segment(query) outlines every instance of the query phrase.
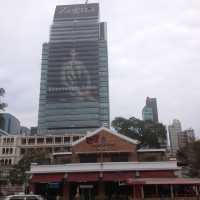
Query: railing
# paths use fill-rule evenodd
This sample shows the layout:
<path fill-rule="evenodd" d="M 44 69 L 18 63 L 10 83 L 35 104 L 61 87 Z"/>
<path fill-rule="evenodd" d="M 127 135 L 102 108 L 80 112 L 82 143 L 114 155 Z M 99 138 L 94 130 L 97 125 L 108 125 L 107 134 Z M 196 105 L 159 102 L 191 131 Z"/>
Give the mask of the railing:
<path fill-rule="evenodd" d="M 114 198 L 111 198 L 111 200 L 128 200 L 126 199 L 133 200 L 199 200 L 200 198 L 196 197 L 177 197 L 173 198 L 173 199 L 169 197 L 167 198 L 162 197 L 162 198 L 155 197 L 149 198 L 139 199 L 127 198 L 118 197 Z M 101 197 L 96 197 L 95 200 L 109 200 L 108 198 L 104 197 L 103 198 Z"/>
<path fill-rule="evenodd" d="M 165 200 L 199 200 L 199 198 L 197 197 L 174 197 L 173 199 L 171 198 L 144 198 L 144 200 L 162 200 L 160 199 Z"/>

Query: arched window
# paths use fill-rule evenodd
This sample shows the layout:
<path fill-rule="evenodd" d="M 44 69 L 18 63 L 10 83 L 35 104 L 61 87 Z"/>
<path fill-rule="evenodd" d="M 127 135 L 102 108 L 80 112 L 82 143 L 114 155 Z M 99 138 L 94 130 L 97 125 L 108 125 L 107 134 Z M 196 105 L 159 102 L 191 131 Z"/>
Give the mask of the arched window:
<path fill-rule="evenodd" d="M 0 165 L 3 166 L 4 164 L 4 160 L 2 158 L 0 161 Z"/>

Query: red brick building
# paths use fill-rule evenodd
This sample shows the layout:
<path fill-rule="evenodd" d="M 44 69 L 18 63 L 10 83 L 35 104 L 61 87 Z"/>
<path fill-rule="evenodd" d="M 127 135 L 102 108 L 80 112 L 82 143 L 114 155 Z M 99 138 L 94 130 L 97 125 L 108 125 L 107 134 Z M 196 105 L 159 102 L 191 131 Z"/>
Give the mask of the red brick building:
<path fill-rule="evenodd" d="M 79 199 L 84 200 L 109 199 L 128 199 L 159 199 L 162 197 L 166 199 L 197 199 L 199 195 L 199 189 L 200 179 L 192 179 L 180 178 L 180 169 L 175 161 L 168 161 L 163 150 L 137 150 L 138 141 L 129 138 L 105 128 L 101 128 L 74 142 L 70 152 L 66 152 L 56 155 L 58 159 L 61 155 L 65 159 L 67 164 L 45 165 L 32 165 L 30 172 L 30 183 L 32 192 L 45 196 L 49 199 L 54 199 L 58 196 L 65 200 Z M 151 156 L 154 156 L 153 162 L 148 161 Z M 144 160 L 147 158 L 148 162 Z"/>

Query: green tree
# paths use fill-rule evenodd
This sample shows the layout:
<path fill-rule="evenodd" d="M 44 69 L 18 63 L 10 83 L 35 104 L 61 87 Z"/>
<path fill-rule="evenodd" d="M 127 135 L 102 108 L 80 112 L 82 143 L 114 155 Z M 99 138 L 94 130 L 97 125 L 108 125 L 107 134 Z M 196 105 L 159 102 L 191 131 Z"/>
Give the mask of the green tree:
<path fill-rule="evenodd" d="M 185 174 L 186 175 L 192 177 L 200 177 L 200 144 L 200 140 L 196 141 L 187 145 L 188 146 L 183 147 L 178 150 L 177 155 L 178 163 L 183 166 L 183 167 Z"/>
<path fill-rule="evenodd" d="M 22 158 L 18 163 L 19 164 L 14 165 L 12 170 L 10 171 L 8 179 L 9 179 L 10 183 L 15 184 L 24 184 L 27 180 L 27 176 L 26 172 L 30 170 L 30 167 L 31 163 L 44 164 L 50 164 L 50 155 L 44 150 L 40 150 L 36 149 L 34 150 L 30 150 L 26 152 Z"/>
<path fill-rule="evenodd" d="M 112 126 L 116 131 L 129 137 L 140 141 L 140 147 L 153 148 L 157 148 L 166 147 L 167 136 L 167 132 L 165 127 L 163 124 L 159 123 L 155 123 L 151 121 L 143 121 L 138 119 L 134 117 L 132 117 L 128 119 L 121 117 L 116 117 L 112 122 Z"/>
<path fill-rule="evenodd" d="M 0 185 L 3 184 L 4 180 L 3 174 L 3 170 L 1 166 L 0 167 Z"/>

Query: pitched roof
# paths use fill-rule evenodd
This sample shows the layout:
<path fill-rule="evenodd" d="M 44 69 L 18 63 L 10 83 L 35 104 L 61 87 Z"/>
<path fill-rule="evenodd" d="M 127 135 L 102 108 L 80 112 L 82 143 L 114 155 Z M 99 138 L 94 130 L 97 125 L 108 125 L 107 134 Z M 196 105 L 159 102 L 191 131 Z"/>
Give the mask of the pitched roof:
<path fill-rule="evenodd" d="M 88 132 L 86 135 L 86 136 L 83 137 L 78 140 L 77 140 L 71 144 L 73 145 L 71 146 L 74 146 L 80 143 L 85 140 L 86 140 L 87 137 L 90 137 L 95 135 L 99 133 L 104 130 L 104 131 L 109 132 L 109 133 L 118 137 L 130 143 L 135 144 L 139 144 L 139 141 L 137 140 L 132 139 L 126 136 L 116 132 L 112 130 L 105 127 L 102 127 L 92 132 Z"/>

